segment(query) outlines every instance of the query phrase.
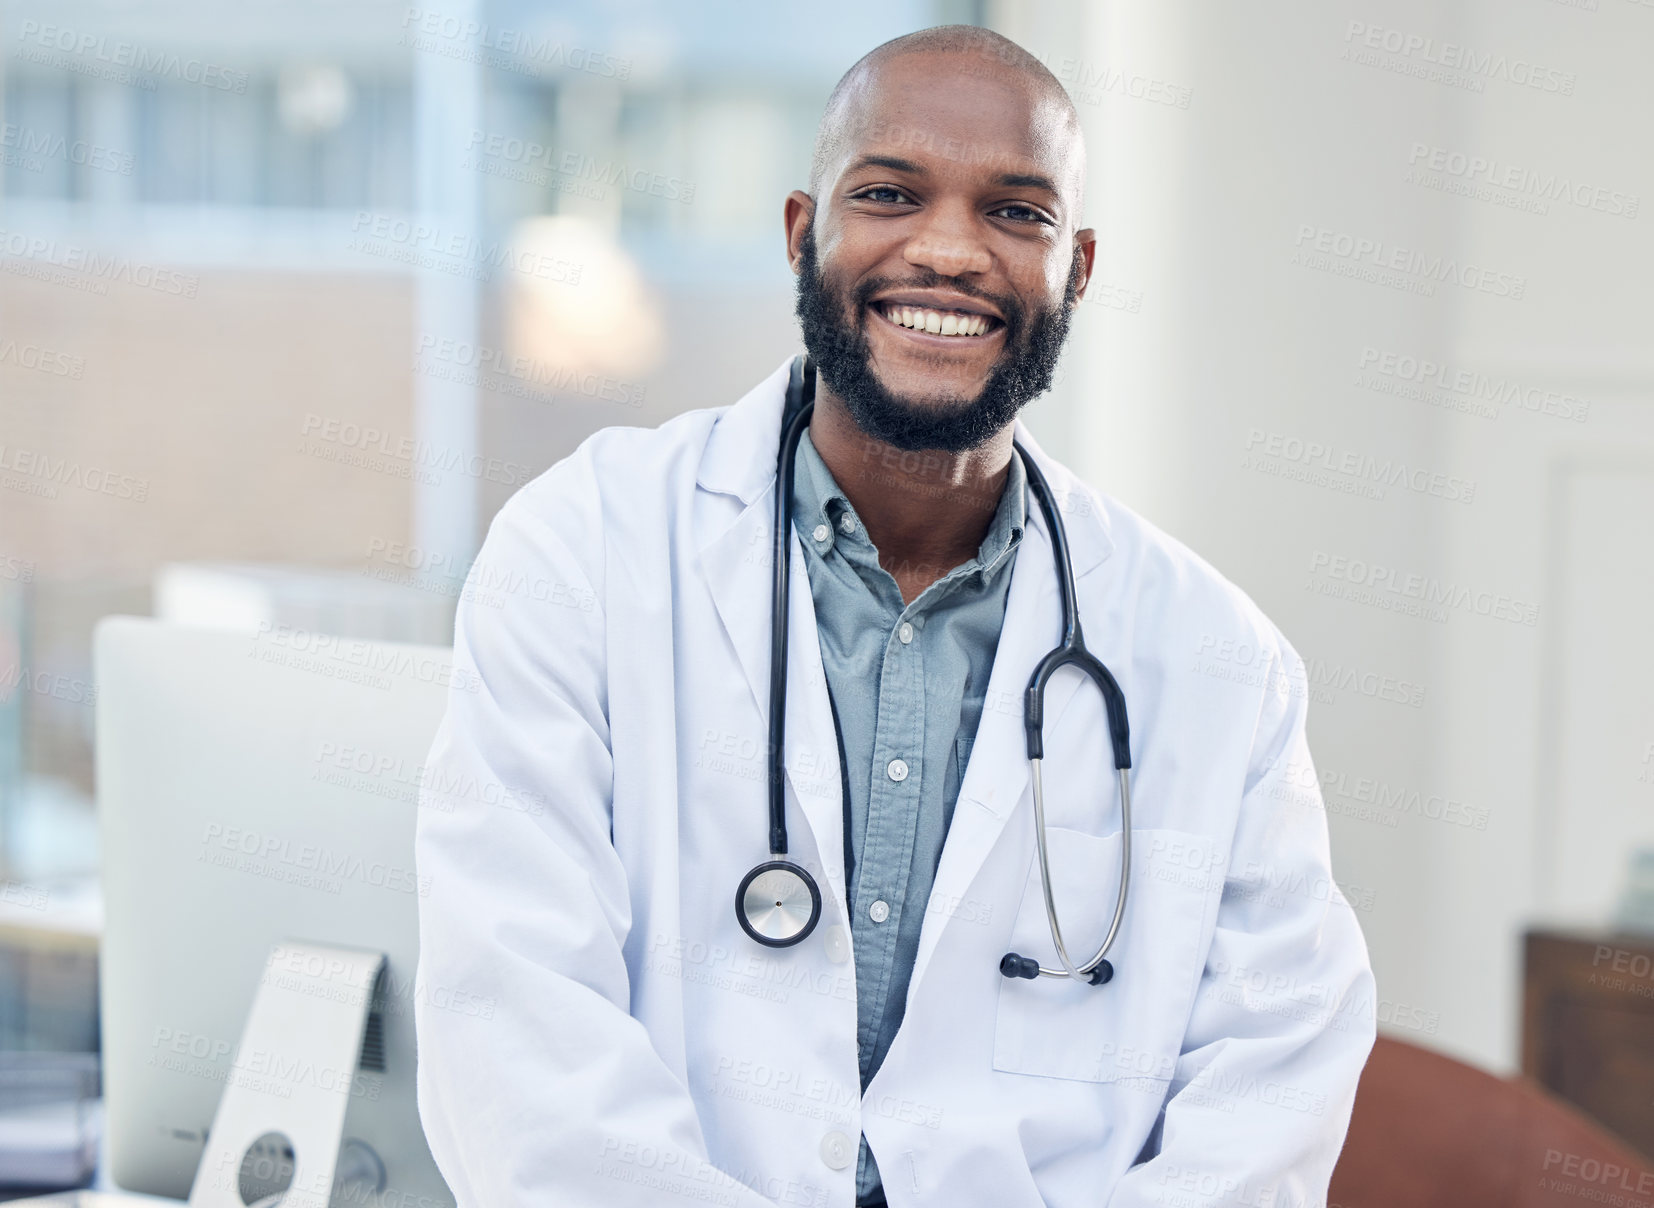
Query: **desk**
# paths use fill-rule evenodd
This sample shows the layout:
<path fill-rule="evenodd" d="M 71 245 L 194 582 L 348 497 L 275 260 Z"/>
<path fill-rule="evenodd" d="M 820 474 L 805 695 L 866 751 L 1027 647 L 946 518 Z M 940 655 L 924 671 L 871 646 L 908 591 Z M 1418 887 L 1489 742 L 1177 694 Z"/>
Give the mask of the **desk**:
<path fill-rule="evenodd" d="M 1654 936 L 1535 929 L 1525 935 L 1522 1072 L 1601 1123 L 1644 1154 L 1654 1158 Z"/>

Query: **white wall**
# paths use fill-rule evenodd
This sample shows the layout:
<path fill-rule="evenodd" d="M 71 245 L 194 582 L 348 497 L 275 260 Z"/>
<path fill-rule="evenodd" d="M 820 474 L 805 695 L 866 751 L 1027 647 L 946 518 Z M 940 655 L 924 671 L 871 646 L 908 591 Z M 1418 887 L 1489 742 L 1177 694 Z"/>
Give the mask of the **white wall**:
<path fill-rule="evenodd" d="M 1047 60 L 1076 96 L 1090 145 L 1089 219 L 1102 235 L 1100 282 L 1115 288 L 1082 307 L 1061 386 L 1030 418 L 1037 432 L 1061 434 L 1079 471 L 1189 544 L 1257 599 L 1312 666 L 1311 739 L 1324 785 L 1338 878 L 1359 908 L 1394 1033 L 1497 1069 L 1515 1068 L 1519 1025 L 1520 929 L 1530 921 L 1602 922 L 1616 897 L 1631 842 L 1654 843 L 1654 793 L 1644 756 L 1654 736 L 1654 646 L 1646 621 L 1654 578 L 1654 438 L 1650 215 L 1626 217 L 1554 200 L 1543 215 L 1408 179 L 1420 144 L 1608 189 L 1608 209 L 1654 194 L 1646 137 L 1654 86 L 1643 66 L 1654 49 L 1654 9 L 1630 0 L 1595 0 L 1595 11 L 1543 0 L 1214 5 L 1177 0 L 1117 0 L 1111 3 L 997 4 L 993 23 Z M 1493 401 L 1478 415 L 1462 392 L 1408 398 L 1400 375 L 1361 372 L 1369 348 L 1590 401 L 1584 423 Z M 1293 259 L 1316 243 L 1304 227 L 1396 248 L 1494 273 L 1483 290 L 1403 272 L 1392 286 Z M 1395 611 L 1409 597 L 1381 589 L 1358 601 L 1318 592 L 1355 586 L 1319 573 L 1343 558 L 1510 601 L 1532 625 L 1449 606 L 1433 617 Z M 1389 484 L 1378 499 L 1346 491 L 1354 480 L 1287 455 L 1288 441 L 1319 442 L 1333 466 L 1350 454 L 1475 482 L 1468 503 Z M 1495 64 L 1458 82 L 1419 77 L 1451 42 Z M 1537 64 L 1552 92 L 1500 78 L 1506 72 Z M 1359 801 L 1382 790 L 1403 807 Z"/>

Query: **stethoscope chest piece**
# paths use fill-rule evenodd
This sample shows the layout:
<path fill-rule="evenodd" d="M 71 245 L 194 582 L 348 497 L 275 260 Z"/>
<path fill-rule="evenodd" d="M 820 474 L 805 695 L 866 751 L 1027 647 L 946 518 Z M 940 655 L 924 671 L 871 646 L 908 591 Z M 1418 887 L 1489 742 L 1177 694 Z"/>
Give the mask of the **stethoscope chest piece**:
<path fill-rule="evenodd" d="M 741 881 L 736 894 L 737 917 L 744 931 L 759 944 L 772 947 L 786 947 L 799 943 L 812 933 L 821 915 L 821 895 L 814 879 L 802 867 L 787 860 L 773 859 L 753 868 Z"/>

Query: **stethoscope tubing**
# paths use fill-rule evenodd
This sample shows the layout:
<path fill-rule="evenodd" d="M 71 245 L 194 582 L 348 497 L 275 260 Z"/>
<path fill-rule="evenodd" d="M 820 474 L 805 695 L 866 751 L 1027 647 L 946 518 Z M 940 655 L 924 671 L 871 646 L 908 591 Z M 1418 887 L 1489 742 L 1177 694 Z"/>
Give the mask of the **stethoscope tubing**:
<path fill-rule="evenodd" d="M 1020 442 L 1012 442 L 1046 523 L 1059 580 L 1062 624 L 1061 642 L 1037 664 L 1025 694 L 1025 731 L 1031 771 L 1037 847 L 1045 909 L 1060 968 L 1049 968 L 1012 952 L 1005 955 L 999 968 L 1008 977 L 1063 977 L 1103 984 L 1114 975 L 1106 957 L 1118 938 L 1129 894 L 1131 850 L 1129 730 L 1124 695 L 1110 671 L 1086 649 L 1078 615 L 1076 590 L 1065 530 L 1047 480 Z M 1091 677 L 1103 695 L 1121 800 L 1121 854 L 1120 883 L 1108 932 L 1096 953 L 1085 963 L 1077 966 L 1069 955 L 1058 919 L 1051 873 L 1042 778 L 1044 693 L 1054 671 L 1070 664 Z M 790 413 L 784 408 L 784 429 L 779 449 L 774 507 L 769 745 L 767 750 L 770 860 L 751 870 L 736 889 L 736 909 L 741 926 L 755 941 L 770 947 L 790 947 L 810 935 L 819 919 L 822 900 L 812 875 L 787 857 L 788 840 L 785 816 L 784 759 L 790 579 L 791 507 L 797 447 L 813 413 L 815 369 L 806 357 L 794 365 L 787 394 Z M 813 907 L 797 931 L 780 936 L 766 934 L 751 916 L 755 903 L 767 902 L 772 895 L 749 892 L 760 876 L 795 878 L 801 885 L 786 884 L 796 915 L 800 892 L 806 894 Z"/>
<path fill-rule="evenodd" d="M 807 363 L 804 369 L 804 403 L 790 419 L 781 442 L 774 516 L 775 536 L 773 553 L 771 650 L 770 723 L 768 758 L 769 784 L 770 844 L 771 857 L 778 860 L 787 854 L 788 840 L 785 820 L 784 755 L 788 643 L 787 607 L 790 587 L 790 505 L 796 466 L 796 449 L 813 412 L 814 366 Z"/>

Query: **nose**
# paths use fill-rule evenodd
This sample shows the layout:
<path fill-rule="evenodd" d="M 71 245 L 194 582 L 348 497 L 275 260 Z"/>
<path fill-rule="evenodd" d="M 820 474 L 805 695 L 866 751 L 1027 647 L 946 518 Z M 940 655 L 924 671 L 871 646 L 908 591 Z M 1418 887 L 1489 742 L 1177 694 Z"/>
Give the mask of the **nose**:
<path fill-rule="evenodd" d="M 966 206 L 945 206 L 932 210 L 926 222 L 915 232 L 904 248 L 904 258 L 911 266 L 928 268 L 943 276 L 952 277 L 985 273 L 991 265 L 991 255 L 978 230 L 974 214 Z"/>

